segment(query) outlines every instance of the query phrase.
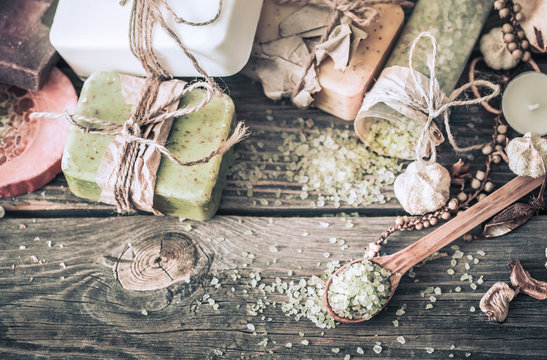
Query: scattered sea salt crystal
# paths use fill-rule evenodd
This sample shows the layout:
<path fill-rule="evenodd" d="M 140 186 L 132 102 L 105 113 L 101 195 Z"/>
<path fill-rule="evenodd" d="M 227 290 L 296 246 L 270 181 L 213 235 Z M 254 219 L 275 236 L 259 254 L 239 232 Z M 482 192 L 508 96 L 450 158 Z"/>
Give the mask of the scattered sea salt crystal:
<path fill-rule="evenodd" d="M 431 354 L 436 350 L 432 347 L 426 347 L 425 349 L 428 354 Z"/>
<path fill-rule="evenodd" d="M 269 247 L 269 251 L 275 253 L 279 252 L 278 251 L 277 247 L 276 247 L 272 245 L 272 246 Z"/>
<path fill-rule="evenodd" d="M 399 336 L 398 338 L 397 336 L 397 341 L 402 344 L 405 344 L 406 341 L 404 337 L 403 336 Z"/>
<path fill-rule="evenodd" d="M 246 325 L 249 330 L 253 331 L 255 330 L 255 326 L 251 323 L 249 323 Z"/>
<path fill-rule="evenodd" d="M 364 355 L 364 351 L 361 347 L 357 347 L 356 351 L 357 353 L 362 355 L 363 353 Z"/>
<path fill-rule="evenodd" d="M 25 247 L 27 246 L 21 245 L 19 246 L 19 250 L 23 250 L 27 248 Z"/>
<path fill-rule="evenodd" d="M 380 354 L 382 351 L 382 347 L 380 345 L 376 345 L 373 347 L 373 351 L 377 354 Z"/>

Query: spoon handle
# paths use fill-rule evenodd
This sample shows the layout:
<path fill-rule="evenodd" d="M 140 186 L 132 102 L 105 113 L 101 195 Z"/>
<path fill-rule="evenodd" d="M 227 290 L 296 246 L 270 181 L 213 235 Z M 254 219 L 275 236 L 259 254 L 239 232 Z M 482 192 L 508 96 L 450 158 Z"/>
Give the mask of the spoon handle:
<path fill-rule="evenodd" d="M 389 267 L 392 272 L 402 274 L 418 263 L 474 228 L 517 200 L 524 196 L 542 184 L 545 178 L 545 176 L 536 179 L 520 176 L 512 180 L 490 195 L 443 225 L 409 246 L 389 256 Z"/>

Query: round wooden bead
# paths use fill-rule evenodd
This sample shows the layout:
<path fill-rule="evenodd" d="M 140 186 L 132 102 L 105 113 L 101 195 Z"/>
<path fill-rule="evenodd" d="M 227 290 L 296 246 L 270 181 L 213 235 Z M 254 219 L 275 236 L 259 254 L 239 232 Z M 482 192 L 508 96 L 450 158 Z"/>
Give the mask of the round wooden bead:
<path fill-rule="evenodd" d="M 508 17 L 510 14 L 510 10 L 507 8 L 502 8 L 499 12 L 500 17 L 503 18 Z"/>
<path fill-rule="evenodd" d="M 503 38 L 505 42 L 510 43 L 514 41 L 515 37 L 512 33 L 508 33 L 504 34 Z"/>
<path fill-rule="evenodd" d="M 515 49 L 517 50 L 514 50 L 511 54 L 514 59 L 518 60 L 522 59 L 523 55 L 522 51 L 519 49 Z"/>
<path fill-rule="evenodd" d="M 507 34 L 508 33 L 514 32 L 513 31 L 514 29 L 512 25 L 508 23 L 507 23 L 502 26 L 502 31 Z"/>

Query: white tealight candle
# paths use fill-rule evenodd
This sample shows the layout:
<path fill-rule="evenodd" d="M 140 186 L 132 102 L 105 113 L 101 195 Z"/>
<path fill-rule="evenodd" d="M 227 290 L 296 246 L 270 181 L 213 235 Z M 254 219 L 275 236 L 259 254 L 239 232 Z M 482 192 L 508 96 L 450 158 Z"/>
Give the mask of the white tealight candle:
<path fill-rule="evenodd" d="M 513 129 L 522 134 L 532 131 L 537 133 L 542 136 L 547 134 L 547 75 L 539 72 L 527 72 L 514 78 L 508 85 L 503 94 L 502 103 L 503 113 L 508 123 Z"/>

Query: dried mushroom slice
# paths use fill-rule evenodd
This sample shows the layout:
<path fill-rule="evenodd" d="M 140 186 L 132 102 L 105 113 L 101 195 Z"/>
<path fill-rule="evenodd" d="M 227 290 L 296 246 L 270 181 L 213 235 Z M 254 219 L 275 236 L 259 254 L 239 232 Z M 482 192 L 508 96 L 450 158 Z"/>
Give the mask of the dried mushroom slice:
<path fill-rule="evenodd" d="M 512 285 L 518 287 L 522 293 L 523 293 L 540 300 L 544 300 L 547 299 L 547 282 L 538 281 L 530 276 L 529 272 L 525 271 L 521 264 L 519 260 L 515 260 L 508 263 L 508 267 L 510 268 L 511 272 L 510 278 Z"/>
<path fill-rule="evenodd" d="M 496 320 L 498 323 L 502 323 L 508 317 L 509 304 L 518 293 L 518 289 L 514 290 L 504 282 L 497 282 L 492 286 L 482 298 L 480 302 L 480 308 L 488 317 L 490 321 Z"/>

